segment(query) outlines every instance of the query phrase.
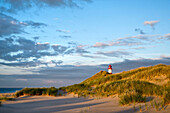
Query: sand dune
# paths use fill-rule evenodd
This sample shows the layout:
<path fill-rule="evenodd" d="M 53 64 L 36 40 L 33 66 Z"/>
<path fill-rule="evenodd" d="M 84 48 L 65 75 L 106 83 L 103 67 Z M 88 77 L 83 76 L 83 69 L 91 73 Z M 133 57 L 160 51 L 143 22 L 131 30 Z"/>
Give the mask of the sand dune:
<path fill-rule="evenodd" d="M 100 99 L 88 98 L 90 99 L 85 98 L 81 98 L 73 97 L 73 95 L 68 95 L 66 96 L 55 97 L 45 96 L 25 96 L 17 98 L 15 101 L 7 101 L 3 102 L 1 107 L 0 108 L 0 113 L 123 113 L 140 112 L 139 109 L 139 104 L 136 105 L 136 109 L 134 112 L 133 105 L 125 106 L 120 106 L 118 103 L 118 97 L 110 98 L 104 98 Z M 152 113 L 156 111 L 156 109 L 151 107 L 149 102 L 147 102 L 148 106 L 148 110 L 145 109 L 145 104 L 141 104 L 142 106 L 142 111 L 146 113 Z M 169 110 L 170 112 L 170 108 L 168 105 L 165 110 L 160 110 L 159 113 L 168 113 Z"/>

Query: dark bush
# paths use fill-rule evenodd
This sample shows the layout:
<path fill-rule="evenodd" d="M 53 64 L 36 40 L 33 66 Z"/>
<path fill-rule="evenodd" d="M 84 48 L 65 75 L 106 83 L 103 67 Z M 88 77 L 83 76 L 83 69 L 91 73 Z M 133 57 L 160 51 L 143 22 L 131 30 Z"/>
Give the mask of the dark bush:
<path fill-rule="evenodd" d="M 32 96 L 35 95 L 46 95 L 53 96 L 57 96 L 58 90 L 57 88 L 53 87 L 49 88 L 25 88 L 15 94 L 16 98 L 17 97 L 24 95 Z"/>

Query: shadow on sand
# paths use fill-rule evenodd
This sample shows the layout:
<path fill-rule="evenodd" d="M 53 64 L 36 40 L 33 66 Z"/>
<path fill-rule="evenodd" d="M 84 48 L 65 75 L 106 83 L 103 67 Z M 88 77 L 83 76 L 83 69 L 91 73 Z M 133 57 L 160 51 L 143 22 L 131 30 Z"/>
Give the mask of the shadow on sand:
<path fill-rule="evenodd" d="M 14 113 L 20 113 L 24 111 L 27 112 L 41 112 L 45 113 L 50 112 L 57 112 L 67 110 L 79 108 L 87 107 L 91 106 L 105 103 L 106 102 L 93 103 L 89 103 L 87 102 L 92 100 L 94 99 L 77 98 L 57 98 L 57 97 L 52 100 L 41 100 L 37 101 L 36 98 L 29 98 L 31 96 L 24 96 L 26 97 L 21 97 L 16 100 L 17 101 L 21 101 L 18 103 L 4 104 L 0 107 L 0 112 L 3 113 L 13 112 Z M 30 102 L 25 102 L 22 100 L 33 100 Z M 87 103 L 84 103 L 85 102 Z"/>

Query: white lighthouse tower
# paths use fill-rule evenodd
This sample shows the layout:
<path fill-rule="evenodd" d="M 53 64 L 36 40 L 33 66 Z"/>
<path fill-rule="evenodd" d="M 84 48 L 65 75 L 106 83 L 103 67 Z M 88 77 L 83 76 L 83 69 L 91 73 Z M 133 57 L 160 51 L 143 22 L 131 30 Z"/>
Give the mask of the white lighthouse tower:
<path fill-rule="evenodd" d="M 112 66 L 110 64 L 108 68 L 108 73 L 111 74 L 112 74 Z"/>

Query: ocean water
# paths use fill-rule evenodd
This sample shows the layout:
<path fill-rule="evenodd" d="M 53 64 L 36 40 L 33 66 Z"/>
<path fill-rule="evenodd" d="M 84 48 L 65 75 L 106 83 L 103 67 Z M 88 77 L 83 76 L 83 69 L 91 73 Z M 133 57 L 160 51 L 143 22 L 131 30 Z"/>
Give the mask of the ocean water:
<path fill-rule="evenodd" d="M 0 93 L 15 93 L 17 91 L 22 90 L 22 88 L 0 88 Z"/>

